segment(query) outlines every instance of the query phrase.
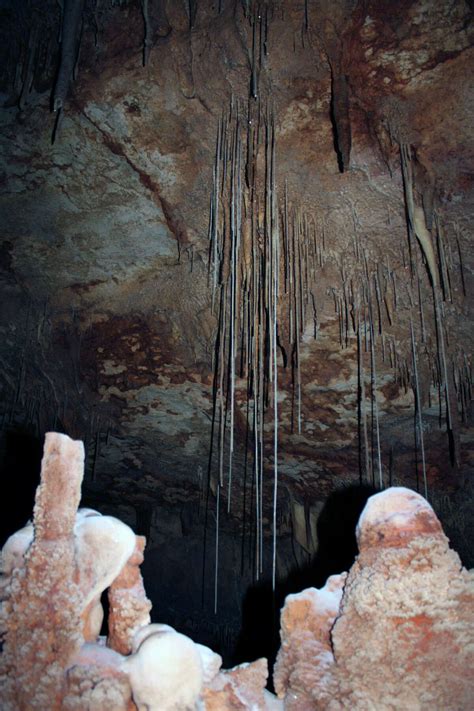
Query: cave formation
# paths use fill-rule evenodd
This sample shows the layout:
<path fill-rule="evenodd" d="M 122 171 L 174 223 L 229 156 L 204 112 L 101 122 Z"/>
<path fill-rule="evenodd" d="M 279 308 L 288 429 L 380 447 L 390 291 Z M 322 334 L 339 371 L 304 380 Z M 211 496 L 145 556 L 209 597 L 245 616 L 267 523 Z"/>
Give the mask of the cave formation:
<path fill-rule="evenodd" d="M 394 485 L 415 489 L 428 498 L 465 565 L 472 568 L 472 348 L 474 116 L 472 3 L 456 0 L 239 0 L 97 0 L 71 1 L 5 0 L 0 4 L 2 193 L 1 197 L 1 377 L 2 543 L 31 513 L 44 433 L 58 430 L 86 443 L 86 468 L 82 504 L 119 517 L 147 539 L 143 574 L 157 617 L 219 652 L 228 664 L 271 652 L 274 617 L 285 595 L 349 569 L 356 552 L 353 528 L 370 493 Z M 265 648 L 242 627 L 242 615 L 269 629 Z"/>

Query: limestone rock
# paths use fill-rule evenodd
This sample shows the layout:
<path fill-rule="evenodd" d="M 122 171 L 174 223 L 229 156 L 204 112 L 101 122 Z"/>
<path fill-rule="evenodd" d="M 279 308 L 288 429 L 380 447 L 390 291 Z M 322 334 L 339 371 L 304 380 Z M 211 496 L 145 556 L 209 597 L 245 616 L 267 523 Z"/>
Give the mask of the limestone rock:
<path fill-rule="evenodd" d="M 267 659 L 260 659 L 249 664 L 242 664 L 230 670 L 220 672 L 208 686 L 204 689 L 202 694 L 206 711 L 249 711 L 253 709 L 279 709 L 278 702 L 272 695 L 265 691 L 265 686 L 268 674 Z"/>
<path fill-rule="evenodd" d="M 470 708 L 474 692 L 474 583 L 472 573 L 463 569 L 456 553 L 452 550 L 431 507 L 421 496 L 405 488 L 393 488 L 371 497 L 361 516 L 357 530 L 360 553 L 346 580 L 329 579 L 325 589 L 288 597 L 282 616 L 282 644 L 276 667 L 275 682 L 279 695 L 284 696 L 287 709 L 416 709 L 437 709 L 450 710 Z M 342 596 L 339 607 L 335 603 L 337 586 Z"/>
<path fill-rule="evenodd" d="M 65 435 L 50 432 L 46 437 L 40 484 L 37 490 L 33 522 L 9 538 L 2 552 L 2 630 L 4 646 L 1 662 L 0 706 L 4 711 L 74 709 L 126 711 L 132 707 L 130 682 L 120 667 L 123 657 L 96 644 L 83 644 L 97 641 L 103 616 L 99 595 L 118 577 L 118 591 L 131 579 L 137 603 L 138 617 L 131 615 L 126 596 L 114 601 L 114 621 L 128 617 L 129 623 L 142 624 L 148 620 L 149 604 L 145 597 L 138 568 L 145 540 L 140 540 L 135 554 L 135 535 L 129 527 L 112 517 L 103 516 L 89 509 L 78 511 L 83 473 L 84 448 L 81 442 L 75 442 Z"/>
<path fill-rule="evenodd" d="M 174 631 L 165 630 L 151 634 L 143 639 L 136 653 L 131 655 L 124 660 L 122 667 L 130 680 L 133 692 L 133 699 L 140 710 L 159 711 L 194 711 L 203 684 L 203 671 L 201 657 L 195 644 L 187 637 Z"/>
<path fill-rule="evenodd" d="M 325 586 L 321 590 L 310 588 L 298 594 L 288 596 L 281 617 L 281 636 L 282 642 L 274 672 L 275 689 L 280 697 L 285 697 L 285 709 L 312 709 L 316 700 L 313 690 L 314 680 L 318 678 L 317 699 L 322 708 L 328 704 L 335 690 L 334 671 L 335 662 L 332 651 L 330 633 L 339 610 L 346 574 L 329 577 Z"/>
<path fill-rule="evenodd" d="M 24 567 L 14 571 L 8 598 L 5 603 L 6 629 L 4 648 L 0 664 L 0 706 L 6 711 L 26 708 L 59 710 L 64 684 L 64 673 L 69 661 L 80 649 L 82 642 L 80 612 L 82 608 L 82 594 L 75 580 L 75 567 L 74 526 L 82 482 L 84 450 L 82 443 L 73 441 L 63 434 L 47 433 L 42 468 L 41 483 L 37 490 L 34 514 L 34 539 L 27 553 Z"/>
<path fill-rule="evenodd" d="M 61 706 L 64 711 L 103 711 L 108 708 L 112 711 L 131 711 L 136 708 L 131 699 L 132 691 L 128 677 L 120 668 L 123 659 L 119 654 L 108 648 L 94 644 L 85 644 L 73 659 L 66 673 L 67 690 Z"/>
<path fill-rule="evenodd" d="M 122 654 L 129 654 L 132 650 L 132 639 L 135 631 L 144 626 L 149 624 L 151 604 L 146 595 L 139 566 L 143 561 L 143 552 L 146 542 L 144 536 L 136 536 L 135 549 L 120 573 L 110 586 L 108 594 L 110 607 L 108 622 L 108 645 Z"/>

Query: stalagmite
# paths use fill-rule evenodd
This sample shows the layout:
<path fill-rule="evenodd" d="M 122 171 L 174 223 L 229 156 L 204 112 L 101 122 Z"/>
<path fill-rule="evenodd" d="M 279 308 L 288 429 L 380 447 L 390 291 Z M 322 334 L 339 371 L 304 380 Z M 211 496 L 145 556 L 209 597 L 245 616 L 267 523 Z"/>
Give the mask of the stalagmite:
<path fill-rule="evenodd" d="M 472 671 L 474 667 L 472 610 L 474 602 L 473 574 L 463 568 L 456 553 L 450 549 L 440 524 L 429 504 L 417 493 L 401 487 L 388 489 L 369 499 L 357 525 L 357 540 L 360 553 L 348 575 L 331 576 L 321 590 L 312 588 L 287 597 L 281 616 L 281 645 L 275 669 L 275 687 L 287 710 L 324 709 L 364 711 L 370 708 L 384 710 L 395 709 L 469 709 L 474 691 Z"/>
<path fill-rule="evenodd" d="M 33 523 L 11 536 L 1 553 L 0 630 L 3 648 L 0 658 L 0 703 L 2 710 L 31 709 L 61 711 L 103 710 L 128 711 L 146 706 L 149 710 L 168 711 L 191 709 L 233 711 L 236 698 L 240 711 L 282 709 L 282 704 L 264 689 L 268 672 L 266 660 L 262 659 L 227 671 L 221 671 L 222 657 L 165 624 L 149 624 L 150 603 L 146 597 L 140 572 L 145 540 L 120 521 L 91 509 L 77 509 L 83 472 L 83 446 L 64 435 L 49 433 L 46 439 L 40 485 L 37 491 Z M 99 637 L 102 619 L 100 596 L 105 586 L 109 588 L 108 637 Z"/>

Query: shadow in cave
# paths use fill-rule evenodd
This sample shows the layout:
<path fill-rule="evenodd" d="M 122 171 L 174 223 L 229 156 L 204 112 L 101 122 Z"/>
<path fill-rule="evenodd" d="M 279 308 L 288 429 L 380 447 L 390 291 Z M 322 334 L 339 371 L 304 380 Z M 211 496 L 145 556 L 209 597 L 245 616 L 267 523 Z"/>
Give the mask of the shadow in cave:
<path fill-rule="evenodd" d="M 40 480 L 41 461 L 43 452 L 43 444 L 41 440 L 26 430 L 18 429 L 7 430 L 2 433 L 2 440 L 1 444 L 2 456 L 0 467 L 0 497 L 2 502 L 0 520 L 0 548 L 12 533 L 23 527 L 32 516 L 36 489 Z"/>
<path fill-rule="evenodd" d="M 301 591 L 309 587 L 322 587 L 329 576 L 349 570 L 358 552 L 355 531 L 358 520 L 368 498 L 377 492 L 376 488 L 366 485 L 352 485 L 333 492 L 326 501 L 317 521 L 318 549 L 311 561 L 306 566 L 294 568 L 286 578 L 277 582 L 274 594 L 270 583 L 264 582 L 253 585 L 247 592 L 244 600 L 241 631 L 235 652 L 234 665 L 266 656 L 269 664 L 269 687 L 273 688 L 271 677 L 274 664 L 280 644 L 279 630 L 280 626 L 280 611 L 287 595 Z"/>

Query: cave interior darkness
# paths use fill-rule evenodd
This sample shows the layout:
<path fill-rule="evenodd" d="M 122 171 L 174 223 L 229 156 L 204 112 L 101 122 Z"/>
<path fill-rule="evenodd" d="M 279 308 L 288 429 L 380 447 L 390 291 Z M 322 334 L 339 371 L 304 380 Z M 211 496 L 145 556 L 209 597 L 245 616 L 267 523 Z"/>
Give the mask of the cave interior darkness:
<path fill-rule="evenodd" d="M 474 35 L 472 3 L 461 0 L 70 0 L 0 0 L 1 241 L 0 384 L 1 543 L 31 516 L 45 432 L 60 431 L 86 443 L 82 505 L 116 516 L 148 538 L 143 573 L 154 621 L 165 622 L 223 655 L 225 666 L 266 656 L 272 661 L 278 646 L 278 614 L 286 594 L 325 583 L 328 575 L 348 570 L 356 555 L 355 525 L 369 495 L 390 485 L 406 486 L 426 495 L 466 567 L 473 567 L 473 445 L 472 400 L 474 165 Z"/>

